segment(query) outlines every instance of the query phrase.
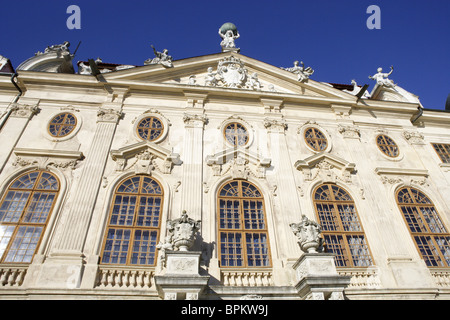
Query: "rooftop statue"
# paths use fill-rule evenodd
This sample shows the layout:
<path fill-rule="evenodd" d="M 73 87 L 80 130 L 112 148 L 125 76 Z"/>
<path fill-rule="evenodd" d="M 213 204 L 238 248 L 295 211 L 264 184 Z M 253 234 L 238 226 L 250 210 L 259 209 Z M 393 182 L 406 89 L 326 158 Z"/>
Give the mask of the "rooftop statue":
<path fill-rule="evenodd" d="M 155 58 L 151 58 L 147 59 L 144 63 L 144 65 L 159 64 L 163 65 L 165 67 L 169 68 L 173 67 L 172 59 L 174 59 L 168 53 L 168 49 L 164 49 L 162 52 L 158 52 L 152 44 L 151 46 L 155 54 Z"/>
<path fill-rule="evenodd" d="M 301 67 L 300 65 L 299 67 L 299 61 L 295 61 L 294 63 L 294 67 L 286 68 L 281 68 L 283 69 L 298 75 L 298 81 L 303 82 L 307 81 L 309 78 L 314 72 L 314 70 L 310 67 L 305 68 L 304 63 L 302 62 L 300 62 Z"/>
<path fill-rule="evenodd" d="M 240 50 L 236 48 L 235 41 L 237 39 L 241 36 L 240 35 L 235 25 L 231 23 L 226 23 L 221 26 L 221 27 L 218 32 L 218 33 L 223 40 L 221 42 L 221 46 L 223 51 L 238 51 Z"/>
<path fill-rule="evenodd" d="M 392 73 L 394 68 L 391 65 L 391 70 L 389 73 L 385 73 L 381 72 L 384 70 L 381 67 L 377 69 L 377 74 L 373 75 L 374 76 L 369 76 L 369 79 L 374 80 L 375 80 L 378 85 L 380 86 L 384 86 L 390 88 L 394 88 L 396 85 L 393 81 L 388 78 Z"/>
<path fill-rule="evenodd" d="M 48 53 L 53 53 L 51 52 L 58 53 L 69 53 L 70 42 L 66 41 L 64 41 L 63 44 L 55 45 L 48 46 L 43 52 L 38 51 L 35 55 L 36 56 Z"/>

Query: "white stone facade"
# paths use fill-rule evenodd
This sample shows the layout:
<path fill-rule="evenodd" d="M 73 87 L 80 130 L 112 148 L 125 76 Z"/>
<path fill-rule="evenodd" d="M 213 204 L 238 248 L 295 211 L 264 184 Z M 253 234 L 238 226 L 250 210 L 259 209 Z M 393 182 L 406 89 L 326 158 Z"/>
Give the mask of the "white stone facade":
<path fill-rule="evenodd" d="M 376 88 L 377 99 L 360 98 L 314 80 L 299 81 L 296 74 L 232 51 L 175 61 L 170 69 L 156 63 L 95 75 L 19 70 L 17 80 L 22 92 L 19 96 L 9 77 L 0 77 L 1 150 L 0 155 L 0 195 L 3 200 L 11 183 L 22 174 L 35 170 L 49 171 L 60 181 L 60 189 L 45 230 L 30 263 L 0 263 L 0 298 L 95 298 L 162 299 L 154 279 L 166 272 L 160 260 L 152 267 L 101 263 L 102 249 L 115 190 L 120 182 L 135 175 L 146 175 L 158 181 L 163 189 L 159 242 L 165 239 L 167 221 L 177 219 L 185 209 L 191 218 L 202 223 L 192 251 L 201 252 L 200 275 L 211 278 L 199 297 L 197 291 L 185 291 L 184 298 L 217 299 L 237 299 L 250 295 L 271 299 L 304 299 L 296 287 L 298 280 L 294 266 L 302 253 L 289 226 L 300 221 L 303 215 L 317 222 L 313 198 L 314 189 L 324 183 L 332 183 L 346 190 L 354 201 L 373 259 L 372 266 L 336 268 L 338 274 L 350 280 L 344 291 L 330 296 L 351 299 L 448 299 L 450 295 L 450 268 L 427 267 L 412 238 L 395 198 L 396 190 L 404 186 L 415 187 L 431 199 L 445 228 L 450 231 L 450 166 L 442 162 L 431 143 L 450 144 L 450 113 L 422 109 L 421 103 L 392 98 L 399 92 L 382 93 Z M 217 214 L 219 189 L 226 181 L 249 181 L 262 192 L 270 250 L 270 267 L 221 267 Z M 205 85 L 209 71 L 219 72 L 218 66 L 236 58 L 249 77 L 257 72 L 258 86 L 247 86 L 243 80 L 229 73 L 214 85 Z M 51 137 L 48 128 L 50 120 L 62 112 L 71 112 L 77 120 L 72 133 L 60 138 Z M 164 127 L 163 134 L 151 143 L 138 137 L 136 126 L 147 116 L 157 117 Z M 233 147 L 224 138 L 224 128 L 231 123 L 241 123 L 248 130 L 248 141 L 243 147 Z M 316 128 L 325 135 L 328 147 L 319 152 L 312 150 L 303 137 L 307 128 Z M 381 132 L 397 143 L 399 154 L 394 158 L 388 157 L 377 147 L 376 138 Z"/>

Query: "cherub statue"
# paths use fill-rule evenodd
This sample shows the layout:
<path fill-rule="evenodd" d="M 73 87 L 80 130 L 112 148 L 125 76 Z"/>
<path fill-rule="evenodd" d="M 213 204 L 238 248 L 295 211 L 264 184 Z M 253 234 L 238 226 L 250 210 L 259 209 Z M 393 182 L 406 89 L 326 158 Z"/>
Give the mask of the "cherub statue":
<path fill-rule="evenodd" d="M 261 90 L 261 85 L 259 81 L 257 73 L 253 73 L 250 78 L 247 82 L 246 87 L 255 90 Z"/>
<path fill-rule="evenodd" d="M 169 234 L 165 237 L 165 241 L 163 242 L 161 242 L 155 247 L 160 250 L 160 258 L 163 266 L 165 266 L 165 254 L 166 250 L 174 250 L 173 241 L 173 232 L 170 232 L 169 230 Z"/>
<path fill-rule="evenodd" d="M 388 78 L 392 73 L 394 69 L 392 65 L 391 67 L 391 71 L 389 73 L 385 73 L 381 72 L 384 70 L 381 67 L 377 69 L 377 74 L 373 75 L 374 76 L 369 76 L 369 79 L 374 80 L 375 80 L 378 85 L 383 86 L 390 88 L 392 88 L 396 86 L 392 80 L 388 79 Z"/>
<path fill-rule="evenodd" d="M 213 68 L 211 67 L 207 68 L 208 72 L 205 78 L 205 86 L 216 86 L 217 84 L 216 73 L 213 72 Z"/>
<path fill-rule="evenodd" d="M 155 58 L 151 59 L 153 58 L 147 59 L 144 63 L 145 65 L 154 64 L 160 64 L 164 66 L 165 67 L 169 68 L 173 67 L 172 59 L 174 59 L 168 53 L 168 49 L 164 49 L 162 52 L 158 52 L 152 44 L 151 46 L 155 54 Z"/>
<path fill-rule="evenodd" d="M 241 36 L 240 35 L 238 31 L 236 31 L 236 36 L 232 30 L 227 30 L 224 35 L 219 28 L 219 32 L 218 32 L 222 39 L 223 39 L 221 43 L 221 47 L 224 49 L 232 48 L 236 48 L 235 41 L 237 39 Z"/>

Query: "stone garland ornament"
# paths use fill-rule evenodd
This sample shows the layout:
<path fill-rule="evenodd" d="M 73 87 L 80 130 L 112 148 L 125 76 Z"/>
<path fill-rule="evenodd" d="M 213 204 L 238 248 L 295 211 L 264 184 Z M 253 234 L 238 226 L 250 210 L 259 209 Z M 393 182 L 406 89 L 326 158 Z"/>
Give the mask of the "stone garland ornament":
<path fill-rule="evenodd" d="M 292 223 L 289 225 L 292 231 L 297 238 L 298 239 L 298 243 L 302 251 L 306 253 L 317 253 L 323 251 L 323 239 L 320 237 L 321 231 L 319 224 L 309 219 L 304 215 L 303 215 L 300 223 Z"/>

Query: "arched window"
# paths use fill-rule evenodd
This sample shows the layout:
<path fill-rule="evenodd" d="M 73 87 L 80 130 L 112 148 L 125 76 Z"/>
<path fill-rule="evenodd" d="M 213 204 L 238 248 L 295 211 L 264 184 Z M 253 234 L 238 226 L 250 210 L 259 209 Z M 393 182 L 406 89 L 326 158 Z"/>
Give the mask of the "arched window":
<path fill-rule="evenodd" d="M 440 219 L 439 215 L 432 202 L 428 197 L 418 190 L 410 187 L 404 187 L 397 191 L 396 198 L 399 207 L 405 221 L 413 238 L 417 248 L 428 267 L 450 267 L 450 235 Z"/>
<path fill-rule="evenodd" d="M 154 266 L 156 263 L 156 246 L 159 240 L 160 224 L 163 200 L 163 190 L 159 183 L 150 177 L 141 175 L 128 178 L 121 182 L 116 189 L 110 209 L 109 219 L 102 252 L 102 258 L 101 263 L 106 264 L 139 265 Z"/>
<path fill-rule="evenodd" d="M 246 181 L 240 180 L 233 180 L 220 188 L 218 195 L 218 222 L 220 257 L 220 263 L 221 267 L 271 267 L 268 236 L 263 197 L 260 191 L 252 184 Z"/>
<path fill-rule="evenodd" d="M 307 129 L 306 129 L 304 133 L 304 137 L 306 142 L 309 147 L 316 151 L 323 151 L 327 149 L 328 144 L 326 136 L 318 129 L 312 127 Z"/>
<path fill-rule="evenodd" d="M 0 210 L 0 262 L 5 263 L 30 263 L 39 245 L 45 230 L 59 191 L 59 183 L 57 178 L 49 172 L 43 171 L 34 171 L 22 175 L 11 183 L 1 201 Z"/>
<path fill-rule="evenodd" d="M 343 189 L 334 184 L 323 184 L 315 189 L 313 196 L 313 200 L 319 223 L 320 223 L 327 251 L 336 254 L 335 262 L 337 267 L 365 267 L 373 264 L 369 247 L 366 241 L 364 231 L 360 222 L 354 202 L 350 195 Z"/>

